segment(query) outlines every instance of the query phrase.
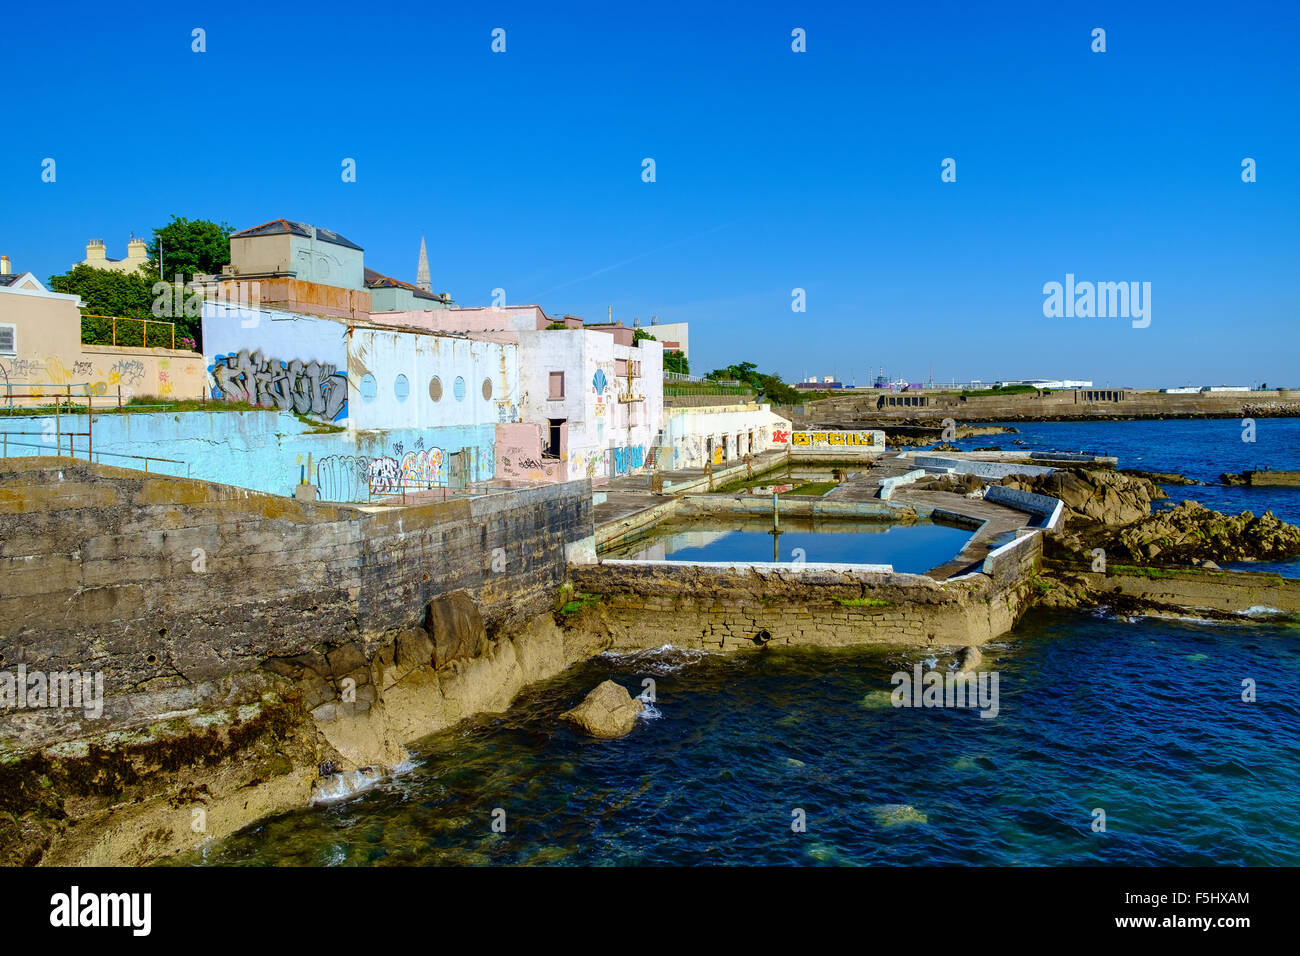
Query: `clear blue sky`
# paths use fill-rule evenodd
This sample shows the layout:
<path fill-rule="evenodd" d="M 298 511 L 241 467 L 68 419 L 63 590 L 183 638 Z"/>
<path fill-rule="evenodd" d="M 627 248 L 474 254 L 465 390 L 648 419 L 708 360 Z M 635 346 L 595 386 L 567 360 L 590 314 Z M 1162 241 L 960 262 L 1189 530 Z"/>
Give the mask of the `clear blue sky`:
<path fill-rule="evenodd" d="M 327 0 L 314 4 L 225 3 L 154 7 L 10 5 L 0 76 L 8 107 L 0 129 L 0 252 L 43 279 L 81 259 L 87 238 L 104 238 L 119 258 L 131 229 L 143 236 L 175 214 L 247 227 L 281 216 L 332 228 L 365 247 L 368 266 L 413 282 L 420 235 L 427 237 L 434 284 L 464 305 L 489 304 L 492 288 L 555 313 L 691 322 L 695 371 L 747 359 L 796 381 L 806 372 L 866 380 L 870 367 L 912 380 L 976 378 L 1071 377 L 1120 384 L 1300 382 L 1300 179 L 1297 175 L 1300 8 L 1290 3 L 1067 3 L 765 4 L 365 4 Z M 1042 286 L 1069 273 L 1081 280 L 1151 282 L 1152 325 L 1136 330 L 1125 319 L 1045 319 Z M 957 183 L 939 182 L 943 158 L 957 159 Z M 57 159 L 57 183 L 40 182 L 42 158 Z M 1242 158 L 1258 161 L 1258 183 L 1241 182 Z M 1107 53 L 1090 52 L 1092 28 L 1107 30 Z M 192 28 L 207 30 L 207 53 L 191 53 Z M 342 158 L 357 159 L 357 183 L 341 182 Z M 807 290 L 807 313 L 790 311 L 792 288 Z M 494 27 L 506 29 L 507 53 L 490 52 Z M 807 53 L 791 52 L 793 28 L 807 30 Z M 642 158 L 656 159 L 657 182 L 641 182 Z"/>

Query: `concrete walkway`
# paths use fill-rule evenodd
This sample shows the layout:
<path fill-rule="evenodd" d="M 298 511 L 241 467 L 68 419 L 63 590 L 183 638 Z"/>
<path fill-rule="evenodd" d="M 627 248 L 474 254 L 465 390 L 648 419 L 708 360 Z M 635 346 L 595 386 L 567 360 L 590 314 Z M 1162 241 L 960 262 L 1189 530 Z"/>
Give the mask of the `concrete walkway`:
<path fill-rule="evenodd" d="M 627 521 L 638 513 L 655 507 L 672 498 L 689 493 L 707 493 L 709 489 L 709 478 L 702 467 L 662 471 L 658 473 L 664 480 L 664 491 L 658 494 L 650 490 L 651 474 L 644 474 L 614 478 L 605 483 L 593 487 L 593 494 L 598 502 L 592 510 L 599 540 L 601 525 Z M 748 467 L 744 461 L 734 461 L 715 467 L 712 482 L 715 489 L 742 479 L 752 473 L 756 475 L 784 463 L 786 456 L 785 451 L 768 451 L 755 456 Z"/>

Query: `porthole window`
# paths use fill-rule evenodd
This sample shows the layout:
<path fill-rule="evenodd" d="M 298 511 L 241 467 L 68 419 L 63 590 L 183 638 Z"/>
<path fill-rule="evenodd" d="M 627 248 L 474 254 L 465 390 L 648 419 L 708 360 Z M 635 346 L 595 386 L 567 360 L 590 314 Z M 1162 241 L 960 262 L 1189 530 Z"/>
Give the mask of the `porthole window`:
<path fill-rule="evenodd" d="M 456 401 L 463 401 L 466 395 L 466 384 L 463 377 L 458 376 L 454 381 L 453 386 L 453 393 Z"/>
<path fill-rule="evenodd" d="M 482 383 L 481 391 L 482 395 L 485 400 L 491 400 L 493 391 L 491 378 L 485 378 Z"/>
<path fill-rule="evenodd" d="M 429 383 L 428 390 L 430 398 L 433 402 L 437 402 L 441 400 L 443 392 L 442 384 L 439 377 L 433 376 Z"/>
<path fill-rule="evenodd" d="M 399 374 L 396 378 L 394 385 L 394 393 L 396 398 L 399 402 L 403 402 L 408 398 L 410 390 L 409 382 L 405 375 Z"/>
<path fill-rule="evenodd" d="M 368 373 L 362 377 L 360 384 L 360 392 L 362 400 L 368 403 L 374 401 L 377 395 L 377 381 L 372 374 Z"/>

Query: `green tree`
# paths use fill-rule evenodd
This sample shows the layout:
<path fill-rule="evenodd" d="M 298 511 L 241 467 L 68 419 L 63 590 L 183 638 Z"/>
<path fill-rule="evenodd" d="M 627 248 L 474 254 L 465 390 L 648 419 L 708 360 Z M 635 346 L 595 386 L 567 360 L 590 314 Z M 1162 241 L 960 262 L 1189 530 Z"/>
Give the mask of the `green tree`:
<path fill-rule="evenodd" d="M 154 318 L 150 310 L 153 299 L 151 279 L 139 274 L 117 272 L 81 264 L 64 274 L 49 276 L 48 287 L 53 291 L 81 296 L 84 314 L 138 318 L 147 319 Z"/>
<path fill-rule="evenodd" d="M 689 363 L 686 355 L 682 352 L 678 350 L 668 350 L 663 353 L 663 367 L 665 371 L 685 375 L 689 374 Z"/>
<path fill-rule="evenodd" d="M 170 222 L 163 227 L 154 229 L 147 269 L 155 281 L 160 278 L 159 265 L 166 274 L 161 276 L 164 281 L 173 282 L 176 274 L 181 274 L 187 283 L 195 274 L 220 275 L 223 266 L 230 263 L 229 237 L 233 229 L 226 223 L 219 224 L 203 219 L 189 220 L 173 215 Z"/>
<path fill-rule="evenodd" d="M 92 344 L 145 345 L 152 347 L 171 347 L 173 342 L 172 332 L 167 326 L 157 323 L 158 318 L 152 311 L 155 299 L 153 279 L 143 274 L 118 272 L 81 264 L 64 274 L 50 276 L 47 285 L 52 291 L 77 295 L 81 298 L 82 324 L 82 342 Z M 176 347 L 184 347 L 180 341 L 184 336 L 198 340 L 200 318 L 178 315 L 174 320 Z M 111 318 L 152 320 L 148 326 L 141 322 L 116 323 L 116 332 Z"/>

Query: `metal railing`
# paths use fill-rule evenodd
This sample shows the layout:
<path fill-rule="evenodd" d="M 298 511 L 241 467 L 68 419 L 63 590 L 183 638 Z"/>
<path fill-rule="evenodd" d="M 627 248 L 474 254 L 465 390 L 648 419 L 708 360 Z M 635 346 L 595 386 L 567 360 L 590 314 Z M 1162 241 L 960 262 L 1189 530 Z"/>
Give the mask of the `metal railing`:
<path fill-rule="evenodd" d="M 92 453 L 87 451 L 86 460 L 101 464 L 103 456 L 144 462 L 143 472 L 149 473 L 149 462 L 160 462 L 186 465 L 186 477 L 190 476 L 190 464 L 185 461 L 153 456 L 145 456 L 101 451 Z M 45 444 L 9 441 L 9 434 L 25 434 L 6 432 L 0 442 L 0 458 L 43 457 L 31 455 L 9 455 L 9 446 L 45 449 L 49 447 Z M 64 432 L 64 436 L 69 438 L 69 453 L 65 457 L 60 446 L 51 457 L 62 457 L 77 458 L 72 441 L 72 435 Z"/>
<path fill-rule="evenodd" d="M 124 323 L 124 332 L 126 323 L 141 323 L 139 347 L 161 347 L 148 345 L 150 325 L 167 326 L 168 330 L 163 333 L 170 338 L 170 348 L 175 349 L 175 323 L 167 320 L 130 318 L 98 315 L 92 314 L 82 314 L 82 344 L 109 344 L 115 346 L 119 345 L 118 338 L 118 323 Z M 111 322 L 110 343 L 87 341 L 87 319 L 96 320 L 107 320 Z M 135 345 L 135 342 L 123 342 L 122 345 Z"/>
<path fill-rule="evenodd" d="M 95 395 L 87 390 L 84 396 L 86 405 L 73 404 L 72 385 L 51 386 L 36 382 L 33 387 L 62 387 L 65 394 L 55 393 L 53 412 L 42 412 L 51 406 L 35 405 L 23 410 L 32 413 L 22 417 L 39 420 L 43 417 L 54 421 L 53 438 L 47 425 L 39 431 L 22 431 L 4 430 L 0 435 L 0 457 L 9 458 L 9 446 L 38 448 L 49 451 L 49 445 L 53 445 L 54 457 L 63 457 L 63 438 L 68 438 L 68 457 L 76 458 L 75 438 L 86 437 L 85 459 L 92 462 L 101 461 L 104 456 L 144 462 L 144 472 L 148 472 L 150 461 L 185 465 L 189 477 L 189 465 L 187 461 L 158 457 L 109 452 L 95 452 L 93 446 L 94 409 L 93 404 Z M 50 397 L 43 392 L 15 392 L 13 386 L 5 385 L 5 395 L 10 416 L 14 412 L 13 399 L 40 399 Z M 86 432 L 64 430 L 62 417 L 86 415 Z M 40 444 L 10 440 L 11 436 L 38 436 L 42 438 Z M 117 408 L 123 408 L 120 385 L 117 394 Z M 13 457 L 37 457 L 31 455 Z"/>

